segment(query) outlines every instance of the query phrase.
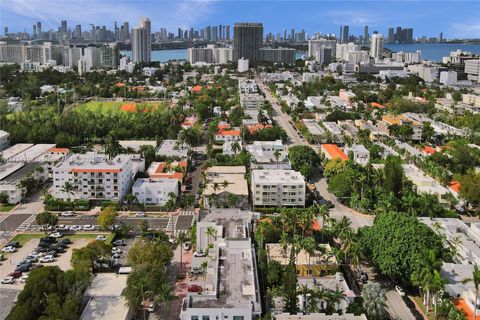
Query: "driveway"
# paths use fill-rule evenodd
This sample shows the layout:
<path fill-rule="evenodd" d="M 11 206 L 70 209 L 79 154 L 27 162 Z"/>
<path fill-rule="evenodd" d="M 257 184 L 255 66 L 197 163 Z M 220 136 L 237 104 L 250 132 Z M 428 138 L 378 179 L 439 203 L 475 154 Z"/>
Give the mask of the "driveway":
<path fill-rule="evenodd" d="M 14 305 L 15 298 L 16 298 L 20 291 L 20 290 L 9 288 L 0 288 L 0 305 L 2 306 L 0 309 L 0 320 L 5 320 L 8 316 L 10 312 Z"/>

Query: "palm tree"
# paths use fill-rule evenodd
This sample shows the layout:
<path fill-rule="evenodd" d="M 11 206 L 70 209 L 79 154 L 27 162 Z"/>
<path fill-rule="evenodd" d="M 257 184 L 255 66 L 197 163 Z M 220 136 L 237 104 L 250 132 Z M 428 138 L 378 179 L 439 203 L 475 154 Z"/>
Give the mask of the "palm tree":
<path fill-rule="evenodd" d="M 204 281 L 203 288 L 205 289 L 206 278 L 207 274 L 208 261 L 206 260 L 205 260 L 201 263 L 200 268 L 201 269 L 203 274 L 204 274 Z"/>
<path fill-rule="evenodd" d="M 330 216 L 330 212 L 329 208 L 325 205 L 320 205 L 322 206 L 317 206 L 318 214 L 321 219 L 322 227 L 322 232 L 321 239 L 323 243 L 324 230 L 325 226 L 325 222 Z"/>
<path fill-rule="evenodd" d="M 74 195 L 74 188 L 73 184 L 68 181 L 66 181 L 62 187 L 61 190 L 62 192 L 66 193 L 68 198 L 69 202 L 71 202 L 71 196 Z"/>
<path fill-rule="evenodd" d="M 227 180 L 224 180 L 222 183 L 222 187 L 225 189 L 228 187 L 229 183 Z"/>
<path fill-rule="evenodd" d="M 185 232 L 184 231 L 180 231 L 177 235 L 176 239 L 176 243 L 180 246 L 180 273 L 183 274 L 183 265 L 182 261 L 183 255 L 183 244 L 188 241 L 188 238 Z"/>
<path fill-rule="evenodd" d="M 210 240 L 210 239 L 215 237 L 215 228 L 211 226 L 209 226 L 206 231 L 205 234 L 206 232 L 207 237 L 208 241 L 207 239 L 208 245 L 209 245 L 211 241 Z"/>
<path fill-rule="evenodd" d="M 305 314 L 307 313 L 307 306 L 309 302 L 308 296 L 310 295 L 310 290 L 306 284 L 302 284 L 297 291 L 297 293 L 303 296 L 303 303 L 301 307 L 302 312 Z"/>
<path fill-rule="evenodd" d="M 474 283 L 475 291 L 474 312 L 474 317 L 472 318 L 476 319 L 477 315 L 477 303 L 479 294 L 480 286 L 480 270 L 479 266 L 475 263 L 474 268 L 472 275 L 472 278 L 468 279 L 465 279 L 461 282 L 466 283 L 472 282 Z"/>
<path fill-rule="evenodd" d="M 344 216 L 334 225 L 334 231 L 337 237 L 343 242 L 347 239 L 351 237 L 352 232 L 351 221 L 348 217 Z"/>
<path fill-rule="evenodd" d="M 233 152 L 235 153 L 233 154 L 236 154 L 241 151 L 242 148 L 241 147 L 240 143 L 237 141 L 235 141 L 232 145 L 231 147 Z"/>
<path fill-rule="evenodd" d="M 379 320 L 387 318 L 388 314 L 386 302 L 386 293 L 384 289 L 377 283 L 373 282 L 368 282 L 364 287 L 362 292 L 363 302 L 363 306 L 367 314 L 370 318 L 375 320 Z"/>
<path fill-rule="evenodd" d="M 303 239 L 302 246 L 303 250 L 305 250 L 308 254 L 308 272 L 311 277 L 313 274 L 311 270 L 311 257 L 315 255 L 316 247 L 316 243 L 314 238 L 312 237 L 308 237 Z"/>
<path fill-rule="evenodd" d="M 170 285 L 166 282 L 164 282 L 160 288 L 159 293 L 159 294 L 155 296 L 155 300 L 162 303 L 163 305 L 164 315 L 164 319 L 167 319 L 168 315 L 168 307 L 167 309 L 168 303 L 172 297 L 171 293 L 171 289 Z"/>
<path fill-rule="evenodd" d="M 281 155 L 281 151 L 277 149 L 276 149 L 273 154 L 274 157 L 276 161 L 276 166 L 278 170 L 278 162 Z"/>
<path fill-rule="evenodd" d="M 335 290 L 330 292 L 329 297 L 330 303 L 334 303 L 333 304 L 335 308 L 335 311 L 338 311 L 340 302 L 344 299 L 346 299 L 346 296 L 343 290 L 337 287 Z"/>

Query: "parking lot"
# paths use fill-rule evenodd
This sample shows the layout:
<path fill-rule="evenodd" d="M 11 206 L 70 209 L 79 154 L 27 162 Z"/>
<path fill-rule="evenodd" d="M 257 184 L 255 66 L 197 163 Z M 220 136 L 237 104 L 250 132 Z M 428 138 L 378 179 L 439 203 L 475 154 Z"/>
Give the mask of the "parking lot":
<path fill-rule="evenodd" d="M 2 320 L 6 319 L 10 312 L 13 307 L 16 296 L 19 294 L 19 290 L 11 288 L 0 288 L 0 305 L 2 306 L 0 309 L 0 320 Z"/>
<path fill-rule="evenodd" d="M 5 277 L 16 269 L 16 265 L 32 252 L 35 250 L 39 242 L 40 235 L 38 238 L 30 239 L 14 253 L 5 253 L 5 260 L 2 261 L 0 267 L 0 279 L 4 279 Z M 76 235 L 72 242 L 74 242 L 67 247 L 63 253 L 59 253 L 54 262 L 46 263 L 34 263 L 37 264 L 42 264 L 46 266 L 57 266 L 64 271 L 72 268 L 70 262 L 73 249 L 86 246 L 89 242 L 94 240 L 94 238 L 79 238 Z M 0 289 L 3 288 L 16 289 L 21 290 L 25 284 L 16 279 L 15 284 L 0 284 Z"/>

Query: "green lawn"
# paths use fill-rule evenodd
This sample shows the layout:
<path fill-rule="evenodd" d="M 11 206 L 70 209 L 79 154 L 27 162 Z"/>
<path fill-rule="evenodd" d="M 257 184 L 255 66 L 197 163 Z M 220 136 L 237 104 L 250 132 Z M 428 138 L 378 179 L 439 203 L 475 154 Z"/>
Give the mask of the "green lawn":
<path fill-rule="evenodd" d="M 434 316 L 433 305 L 430 309 L 428 314 L 426 314 L 426 309 L 423 303 L 423 301 L 422 297 L 418 296 L 414 296 L 412 297 L 411 297 L 417 304 L 420 308 L 423 314 L 426 315 L 427 315 L 428 320 L 434 320 Z"/>
<path fill-rule="evenodd" d="M 109 244 L 113 241 L 114 235 L 113 233 L 78 233 L 74 234 L 68 234 L 64 235 L 61 239 L 63 238 L 67 238 L 73 241 L 83 239 L 89 239 L 94 240 L 99 234 L 103 234 L 107 236 L 107 240 L 105 241 L 108 245 Z M 33 239 L 38 239 L 45 236 L 45 234 L 43 233 L 23 233 L 15 236 L 11 241 L 17 241 L 22 245 Z"/>
<path fill-rule="evenodd" d="M 105 102 L 99 101 L 91 101 L 86 103 L 82 104 L 75 108 L 76 111 L 83 112 L 90 111 L 96 113 L 102 113 L 104 114 L 114 112 L 125 112 L 120 108 L 125 105 L 138 105 L 137 103 L 129 101 L 121 102 L 109 101 Z M 142 102 L 141 104 L 145 105 L 147 104 L 153 107 L 161 105 L 163 103 L 155 102 Z M 130 107 L 130 112 L 135 111 L 135 107 Z"/>
<path fill-rule="evenodd" d="M 15 206 L 16 205 L 0 205 L 0 212 L 8 212 L 12 210 Z"/>

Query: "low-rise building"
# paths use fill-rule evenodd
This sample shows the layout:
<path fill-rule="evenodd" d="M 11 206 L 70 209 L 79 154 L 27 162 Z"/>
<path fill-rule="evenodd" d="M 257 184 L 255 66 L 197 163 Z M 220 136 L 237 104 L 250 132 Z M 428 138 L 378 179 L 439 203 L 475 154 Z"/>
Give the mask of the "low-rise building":
<path fill-rule="evenodd" d="M 249 204 L 248 198 L 249 194 L 247 181 L 245 177 L 245 167 L 241 166 L 215 166 L 207 169 L 206 172 L 206 185 L 203 191 L 203 200 L 204 206 L 208 208 L 217 207 L 233 207 L 247 209 Z"/>
<path fill-rule="evenodd" d="M 322 109 L 325 110 L 330 109 L 330 106 L 327 105 L 323 103 L 324 98 L 321 96 L 308 96 L 304 103 L 305 107 L 306 108 L 310 110 L 318 109 Z"/>
<path fill-rule="evenodd" d="M 0 130 L 0 151 L 4 150 L 5 149 L 9 146 L 10 142 L 10 134 L 7 132 L 3 130 Z"/>
<path fill-rule="evenodd" d="M 300 173 L 293 170 L 252 170 L 252 176 L 251 185 L 253 204 L 254 206 L 277 207 L 305 207 L 305 181 L 303 177 Z"/>
<path fill-rule="evenodd" d="M 411 127 L 413 130 L 413 134 L 409 138 L 414 141 L 422 141 L 422 131 L 423 127 L 422 124 L 417 121 L 410 119 L 403 114 L 398 116 L 384 115 L 382 116 L 382 120 L 377 125 L 382 128 L 385 132 L 389 133 L 389 126 L 401 126 L 405 125 Z"/>
<path fill-rule="evenodd" d="M 173 158 L 186 159 L 188 158 L 188 154 L 189 148 L 188 144 L 183 144 L 181 143 L 177 140 L 163 140 L 156 152 L 156 155 L 159 156 L 169 158 Z"/>
<path fill-rule="evenodd" d="M 71 199 L 114 200 L 120 201 L 125 195 L 131 186 L 133 178 L 137 172 L 144 170 L 144 160 L 134 155 L 121 154 L 111 159 L 106 155 L 93 152 L 88 152 L 85 154 L 71 154 L 63 161 L 53 168 L 53 197 L 61 199 Z M 67 182 L 74 187 L 71 193 L 65 192 L 64 187 Z"/>
<path fill-rule="evenodd" d="M 288 154 L 283 145 L 282 140 L 277 140 L 275 141 L 254 141 L 252 145 L 247 145 L 246 149 L 251 155 L 251 169 L 278 169 L 287 170 L 292 168 L 288 159 Z"/>
<path fill-rule="evenodd" d="M 326 133 L 324 129 L 318 124 L 318 122 L 313 119 L 302 119 L 302 121 L 314 141 L 319 142 L 324 142 L 325 136 L 326 138 Z"/>
<path fill-rule="evenodd" d="M 157 146 L 157 142 L 153 140 L 148 141 L 146 140 L 121 140 L 117 142 L 125 149 L 130 149 L 137 153 L 141 152 L 141 147 L 144 146 L 152 146 L 155 150 Z"/>
<path fill-rule="evenodd" d="M 138 202 L 142 204 L 151 204 L 163 206 L 171 199 L 176 200 L 179 194 L 179 181 L 176 179 L 162 178 L 158 179 L 140 178 L 135 181 L 135 182 L 132 188 L 132 194 L 136 197 Z"/>
<path fill-rule="evenodd" d="M 342 140 L 342 128 L 335 122 L 329 122 L 324 121 L 322 124 L 326 131 L 330 134 L 333 141 L 336 142 L 341 142 Z"/>
<path fill-rule="evenodd" d="M 8 198 L 8 203 L 15 204 L 20 202 L 26 193 L 26 189 L 20 185 L 21 181 L 28 176 L 31 175 L 37 180 L 42 181 L 46 179 L 45 167 L 37 163 L 31 163 L 27 164 L 18 162 L 8 162 L 0 165 L 0 193 L 4 193 Z M 41 170 L 36 170 L 37 167 L 41 167 Z"/>
<path fill-rule="evenodd" d="M 296 254 L 295 265 L 297 272 L 297 276 L 300 278 L 306 278 L 323 277 L 323 276 L 335 274 L 339 266 L 334 254 L 329 244 L 320 244 L 320 249 L 315 251 L 313 254 L 309 254 L 306 250 L 302 249 Z M 284 266 L 288 265 L 290 262 L 291 246 L 289 246 L 285 249 L 281 243 L 269 243 L 265 245 L 267 260 L 268 262 L 275 261 Z"/>
<path fill-rule="evenodd" d="M 180 311 L 180 320 L 205 319 L 252 320 L 258 318 L 261 313 L 261 298 L 258 279 L 256 255 L 251 236 L 251 213 L 234 209 L 213 209 L 197 222 L 196 235 L 197 250 L 202 250 L 206 253 L 204 257 L 193 257 L 191 266 L 199 268 L 206 264 L 204 275 L 190 281 L 190 285 L 195 285 L 202 288 L 201 293 L 189 292 L 187 297 L 183 299 Z M 209 231 L 214 230 L 213 237 Z"/>
<path fill-rule="evenodd" d="M 245 109 L 257 110 L 263 107 L 265 102 L 265 100 L 263 96 L 257 93 L 253 93 L 251 94 L 240 94 L 240 104 L 242 108 L 242 109 L 247 110 Z"/>
<path fill-rule="evenodd" d="M 348 146 L 344 149 L 348 155 L 351 151 L 353 155 L 353 156 L 352 160 L 357 163 L 363 166 L 367 165 L 370 159 L 370 153 L 365 147 L 365 146 L 357 144 L 353 144 L 355 145 Z"/>
<path fill-rule="evenodd" d="M 442 206 L 449 208 L 451 204 L 448 198 L 448 195 L 451 194 L 448 189 L 439 184 L 436 180 L 426 175 L 418 168 L 412 164 L 403 164 L 405 177 L 412 182 L 415 188 L 418 193 L 423 193 L 435 195 Z"/>
<path fill-rule="evenodd" d="M 232 128 L 234 129 L 219 130 L 215 135 L 215 141 L 218 142 L 237 141 L 241 141 L 241 130 L 238 128 Z"/>
<path fill-rule="evenodd" d="M 152 162 L 147 170 L 148 176 L 152 179 L 164 179 L 162 178 L 176 179 L 180 182 L 182 182 L 184 177 L 187 166 L 187 161 L 174 161 L 169 163 L 165 162 Z"/>
<path fill-rule="evenodd" d="M 322 144 L 320 150 L 327 160 L 337 159 L 345 161 L 349 160 L 348 159 L 348 157 L 337 145 L 333 144 Z"/>
<path fill-rule="evenodd" d="M 278 314 L 274 315 L 274 320 L 367 320 L 366 314 L 357 315 L 350 313 L 339 314 L 335 313 L 330 315 L 323 313 L 318 313 L 302 314 L 292 315 L 287 313 Z"/>

